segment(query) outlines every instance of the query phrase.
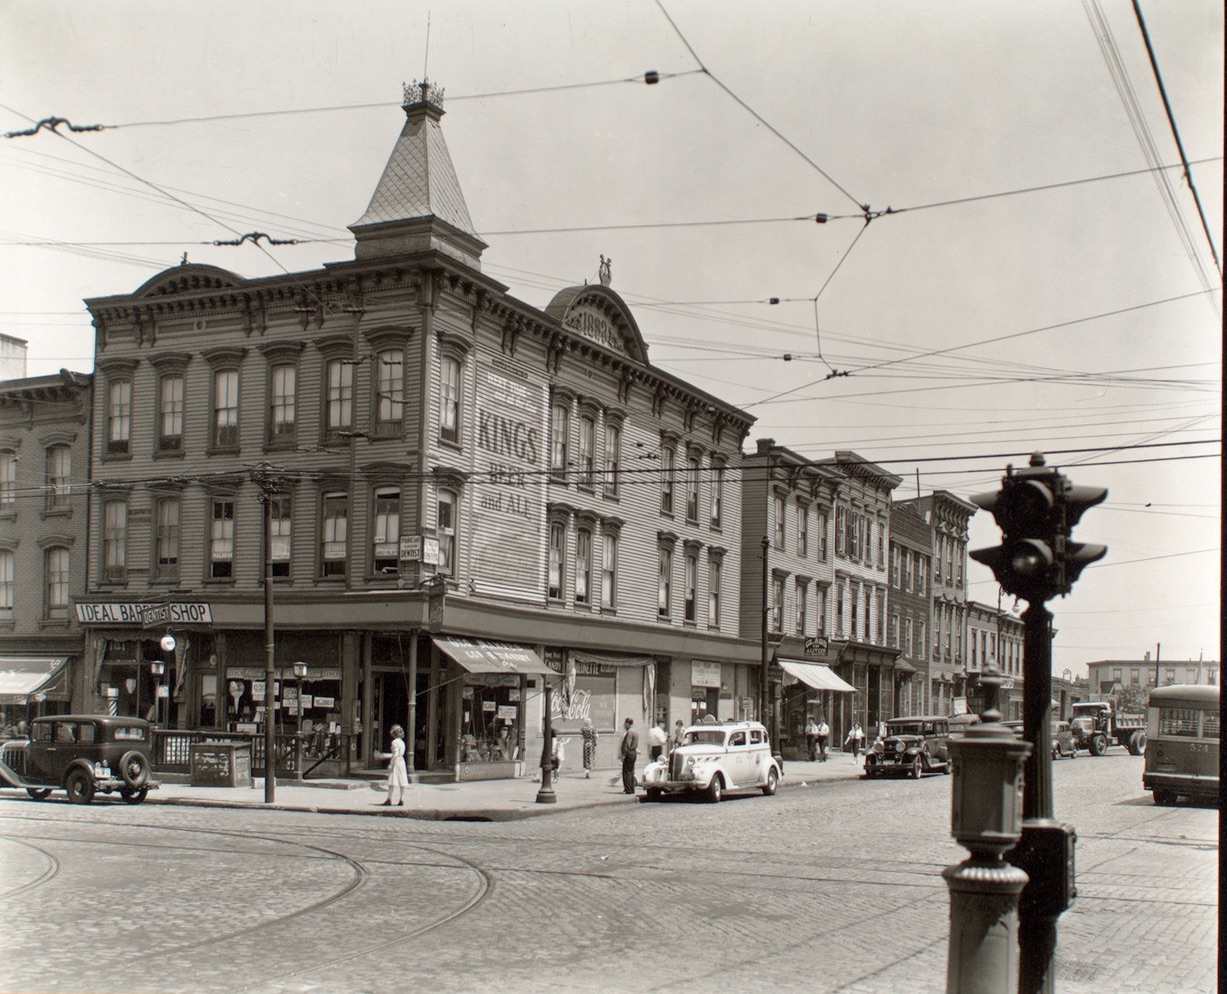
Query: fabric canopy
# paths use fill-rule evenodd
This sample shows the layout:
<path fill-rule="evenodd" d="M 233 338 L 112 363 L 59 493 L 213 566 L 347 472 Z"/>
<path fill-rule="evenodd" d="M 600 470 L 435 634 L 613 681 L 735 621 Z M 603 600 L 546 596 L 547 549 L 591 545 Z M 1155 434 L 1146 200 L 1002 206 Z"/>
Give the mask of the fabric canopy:
<path fill-rule="evenodd" d="M 57 678 L 64 674 L 67 657 L 57 656 L 16 656 L 0 655 L 0 704 L 26 704 L 31 694 L 42 692 L 59 699 L 68 699 L 67 682 Z"/>
<path fill-rule="evenodd" d="M 502 673 L 554 675 L 554 671 L 548 668 L 534 650 L 523 646 L 471 639 L 435 637 L 433 641 L 439 649 L 467 671 L 475 673 Z"/>
<path fill-rule="evenodd" d="M 780 659 L 779 664 L 784 671 L 797 679 L 818 690 L 838 692 L 855 692 L 855 688 L 836 675 L 826 664 L 804 662 L 796 660 Z"/>

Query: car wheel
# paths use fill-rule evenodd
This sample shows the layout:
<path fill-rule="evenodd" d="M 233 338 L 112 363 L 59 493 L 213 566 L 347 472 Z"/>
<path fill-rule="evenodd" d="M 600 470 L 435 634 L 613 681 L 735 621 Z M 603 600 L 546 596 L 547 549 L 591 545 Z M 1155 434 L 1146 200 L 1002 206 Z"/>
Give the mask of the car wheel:
<path fill-rule="evenodd" d="M 721 775 L 717 773 L 712 778 L 707 788 L 707 799 L 712 803 L 719 803 L 723 795 L 723 783 Z"/>
<path fill-rule="evenodd" d="M 913 779 L 920 780 L 923 772 L 923 763 L 921 757 L 917 756 L 913 762 L 910 773 Z"/>
<path fill-rule="evenodd" d="M 27 792 L 30 797 L 36 800 L 45 800 L 51 793 L 51 788 L 27 788 Z"/>
<path fill-rule="evenodd" d="M 121 789 L 120 794 L 124 801 L 129 804 L 139 804 L 144 801 L 148 793 L 148 788 L 141 788 L 136 790 L 126 789 Z"/>
<path fill-rule="evenodd" d="M 768 771 L 766 783 L 761 787 L 762 793 L 766 796 L 772 796 L 776 793 L 778 786 L 778 775 L 776 769 L 772 768 Z"/>
<path fill-rule="evenodd" d="M 65 785 L 69 800 L 75 804 L 88 804 L 92 801 L 95 791 L 93 777 L 86 771 L 78 768 L 71 771 L 66 778 Z"/>
<path fill-rule="evenodd" d="M 1175 804 L 1178 796 L 1173 792 L 1165 790 L 1154 790 L 1153 795 L 1154 804 L 1162 806 L 1171 806 Z"/>
<path fill-rule="evenodd" d="M 1107 747 L 1107 742 L 1104 736 L 1097 735 L 1091 739 L 1089 751 L 1091 755 L 1098 757 L 1105 754 Z"/>
<path fill-rule="evenodd" d="M 654 802 L 660 800 L 662 793 L 661 789 L 652 788 L 648 788 L 643 799 L 646 802 Z"/>
<path fill-rule="evenodd" d="M 143 787 L 147 781 L 149 775 L 148 762 L 142 752 L 131 750 L 123 755 L 120 761 L 119 770 L 121 778 L 130 790 L 137 790 Z"/>
<path fill-rule="evenodd" d="M 1142 756 L 1146 753 L 1147 737 L 1145 731 L 1136 731 L 1130 740 L 1129 747 L 1131 754 L 1138 756 Z"/>
<path fill-rule="evenodd" d="M 1054 761 L 1060 759 L 1062 755 L 1060 748 L 1058 743 L 1054 742 L 1052 746 L 1051 754 Z"/>

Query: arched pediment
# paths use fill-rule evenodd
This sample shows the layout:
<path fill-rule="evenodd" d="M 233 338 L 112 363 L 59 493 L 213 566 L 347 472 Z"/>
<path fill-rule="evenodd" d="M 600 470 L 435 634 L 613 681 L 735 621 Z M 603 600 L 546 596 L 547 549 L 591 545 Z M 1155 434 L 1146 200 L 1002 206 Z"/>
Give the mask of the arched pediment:
<path fill-rule="evenodd" d="M 649 365 L 646 345 L 631 312 L 620 296 L 608 287 L 600 284 L 593 284 L 567 288 L 558 292 L 545 309 L 546 313 L 557 320 L 569 332 L 613 353 L 623 356 L 643 365 Z"/>
<path fill-rule="evenodd" d="M 153 277 L 136 290 L 133 296 L 146 298 L 199 291 L 218 290 L 240 286 L 246 282 L 242 277 L 216 266 L 201 264 L 184 264 L 163 271 Z"/>

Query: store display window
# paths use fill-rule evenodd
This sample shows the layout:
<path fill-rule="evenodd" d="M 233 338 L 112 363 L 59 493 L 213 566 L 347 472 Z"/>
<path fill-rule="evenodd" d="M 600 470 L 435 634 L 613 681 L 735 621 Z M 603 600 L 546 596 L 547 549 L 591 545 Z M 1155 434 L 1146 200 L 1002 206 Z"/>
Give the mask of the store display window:
<path fill-rule="evenodd" d="M 519 741 L 523 696 L 520 676 L 497 674 L 467 674 L 462 689 L 462 705 L 459 754 L 461 763 L 513 761 L 520 758 Z"/>

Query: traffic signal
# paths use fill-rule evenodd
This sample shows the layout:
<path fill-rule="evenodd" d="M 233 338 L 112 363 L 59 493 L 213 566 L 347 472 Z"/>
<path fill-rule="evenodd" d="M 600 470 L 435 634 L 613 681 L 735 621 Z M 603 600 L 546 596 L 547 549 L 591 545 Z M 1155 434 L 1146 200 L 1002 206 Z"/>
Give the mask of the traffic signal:
<path fill-rule="evenodd" d="M 1057 494 L 1060 488 L 1059 474 L 1049 470 L 1024 470 L 1014 474 L 1011 468 L 1003 479 L 1001 491 L 972 495 L 972 502 L 992 513 L 1003 533 L 1002 545 L 996 547 L 971 551 L 970 557 L 990 567 L 1004 591 L 1029 600 L 1046 600 L 1056 593 L 1058 538 L 1060 534 L 1057 509 Z"/>
<path fill-rule="evenodd" d="M 1107 554 L 1104 546 L 1072 542 L 1071 531 L 1087 509 L 1103 501 L 1107 495 L 1106 489 L 1072 485 L 1061 473 L 1045 467 L 1043 457 L 1037 454 L 1028 468 L 1016 471 L 1009 466 L 1000 491 L 971 496 L 972 502 L 992 513 L 1003 533 L 1001 546 L 969 552 L 971 557 L 991 568 L 1003 590 L 1032 602 L 1041 602 L 1059 594 L 1067 594 L 1084 568 Z"/>
<path fill-rule="evenodd" d="M 1058 590 L 1063 594 L 1068 592 L 1084 568 L 1091 563 L 1103 558 L 1107 551 L 1106 545 L 1071 542 L 1071 531 L 1086 510 L 1100 503 L 1106 498 L 1108 491 L 1104 488 L 1071 485 L 1063 478 L 1065 484 L 1059 499 L 1062 528 L 1057 551 L 1057 561 L 1060 567 Z"/>

